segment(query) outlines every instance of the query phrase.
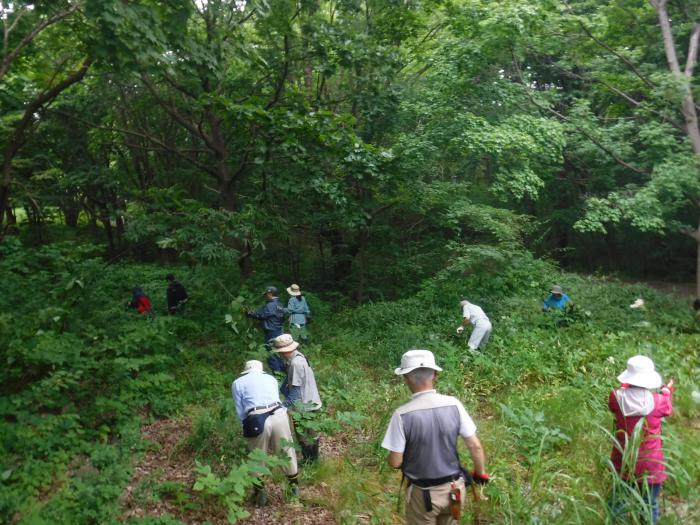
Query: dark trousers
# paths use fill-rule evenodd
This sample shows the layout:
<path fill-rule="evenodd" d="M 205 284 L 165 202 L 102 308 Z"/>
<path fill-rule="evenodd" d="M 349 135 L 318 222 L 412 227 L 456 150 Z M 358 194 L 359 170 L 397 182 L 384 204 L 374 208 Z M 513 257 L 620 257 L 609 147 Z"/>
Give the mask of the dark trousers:
<path fill-rule="evenodd" d="M 659 498 L 662 488 L 662 483 L 650 483 L 638 482 L 634 488 L 640 493 L 648 508 L 641 517 L 642 523 L 650 523 L 654 525 L 658 523 L 660 516 Z M 614 497 L 610 504 L 610 506 L 614 519 L 620 522 L 624 522 L 626 513 L 631 512 L 627 505 L 625 496 L 618 498 Z"/>
<path fill-rule="evenodd" d="M 264 335 L 265 339 L 265 346 L 270 355 L 268 356 L 267 361 L 269 368 L 274 372 L 283 372 L 287 369 L 283 359 L 274 351 L 274 343 L 271 341 L 283 333 L 281 332 L 273 331 L 265 331 Z"/>

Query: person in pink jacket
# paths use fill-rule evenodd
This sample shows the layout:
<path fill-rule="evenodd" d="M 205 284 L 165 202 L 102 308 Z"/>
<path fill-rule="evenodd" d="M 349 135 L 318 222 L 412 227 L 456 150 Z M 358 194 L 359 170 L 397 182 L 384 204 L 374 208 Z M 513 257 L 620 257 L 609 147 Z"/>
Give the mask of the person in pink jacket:
<path fill-rule="evenodd" d="M 662 442 L 662 419 L 672 413 L 673 380 L 665 387 L 651 359 L 645 356 L 637 355 L 628 360 L 626 369 L 617 379 L 623 384 L 618 388 L 613 390 L 609 396 L 608 407 L 615 417 L 615 437 L 617 442 L 613 448 L 611 459 L 616 470 L 623 479 L 636 483 L 645 500 L 651 507 L 653 523 L 657 523 L 660 515 L 658 500 L 666 475 Z M 623 451 L 633 435 L 634 430 L 639 421 L 644 419 L 640 444 L 633 473 L 630 466 L 623 464 Z M 651 391 L 662 387 L 660 393 Z"/>

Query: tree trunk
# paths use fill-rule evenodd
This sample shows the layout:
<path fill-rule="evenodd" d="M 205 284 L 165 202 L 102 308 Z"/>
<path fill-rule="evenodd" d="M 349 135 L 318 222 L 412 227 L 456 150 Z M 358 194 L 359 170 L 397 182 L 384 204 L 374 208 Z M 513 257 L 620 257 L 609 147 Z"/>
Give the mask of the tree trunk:
<path fill-rule="evenodd" d="M 691 32 L 688 45 L 685 69 L 682 72 L 677 56 L 671 24 L 667 8 L 667 0 L 649 0 L 651 4 L 656 10 L 663 38 L 663 43 L 669 69 L 674 76 L 683 86 L 683 99 L 681 105 L 681 110 L 685 123 L 684 129 L 699 163 L 700 161 L 700 130 L 691 84 L 697 58 L 700 39 L 700 24 L 696 23 Z M 696 295 L 700 298 L 700 252 L 699 250 L 696 260 Z M 700 223 L 698 229 L 691 234 L 698 243 L 698 249 L 700 250 Z"/>
<path fill-rule="evenodd" d="M 345 240 L 341 231 L 337 229 L 335 229 L 324 232 L 324 237 L 329 241 L 331 248 L 331 257 L 332 273 L 335 284 L 339 286 L 344 281 L 350 276 L 354 257 L 357 253 L 357 247 L 350 246 Z"/>
<path fill-rule="evenodd" d="M 367 265 L 367 250 L 369 239 L 369 228 L 365 228 L 362 232 L 358 256 L 359 268 L 359 275 L 356 300 L 359 306 L 364 302 L 364 296 L 366 283 Z"/>
<path fill-rule="evenodd" d="M 239 253 L 238 261 L 238 265 L 241 277 L 245 280 L 253 274 L 252 253 L 252 246 L 249 239 L 236 239 L 224 239 L 224 244 L 235 250 Z M 219 190 L 219 204 L 222 209 L 231 212 L 235 212 L 237 204 L 235 179 L 226 174 L 226 178 L 220 179 Z M 223 163 L 220 166 L 225 167 Z"/>
<path fill-rule="evenodd" d="M 696 268 L 696 298 L 700 298 L 700 240 L 697 241 L 697 245 Z M 697 237 L 700 239 L 700 235 Z"/>
<path fill-rule="evenodd" d="M 8 205 L 12 179 L 12 162 L 25 140 L 26 134 L 33 123 L 37 112 L 45 105 L 53 100 L 63 91 L 72 85 L 82 80 L 92 63 L 92 58 L 86 58 L 80 68 L 51 88 L 41 93 L 27 105 L 22 118 L 18 121 L 8 139 L 3 153 L 2 176 L 0 183 L 0 236 L 3 232 L 2 225 Z"/>
<path fill-rule="evenodd" d="M 63 213 L 66 226 L 72 228 L 76 228 L 78 224 L 79 217 L 80 211 L 80 206 L 75 200 L 70 197 L 65 197 L 59 205 L 62 212 Z"/>
<path fill-rule="evenodd" d="M 100 221 L 103 223 L 104 229 L 108 244 L 108 256 L 111 257 L 115 256 L 117 252 L 115 244 L 113 231 L 108 211 L 105 208 L 100 215 Z"/>

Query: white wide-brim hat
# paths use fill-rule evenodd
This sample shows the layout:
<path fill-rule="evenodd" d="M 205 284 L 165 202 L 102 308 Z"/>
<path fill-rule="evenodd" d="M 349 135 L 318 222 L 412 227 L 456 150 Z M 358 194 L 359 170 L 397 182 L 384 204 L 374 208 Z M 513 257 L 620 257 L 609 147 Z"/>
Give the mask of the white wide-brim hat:
<path fill-rule="evenodd" d="M 294 341 L 293 337 L 289 334 L 283 334 L 273 339 L 273 344 L 274 346 L 273 351 L 280 353 L 289 352 L 293 351 L 299 346 L 298 342 Z"/>
<path fill-rule="evenodd" d="M 617 378 L 620 382 L 649 389 L 660 388 L 663 383 L 661 376 L 656 372 L 654 363 L 649 357 L 638 355 L 630 358 L 627 362 L 627 369 L 621 374 Z"/>
<path fill-rule="evenodd" d="M 429 368 L 439 372 L 443 369 L 437 366 L 435 360 L 433 353 L 427 350 L 417 349 L 415 350 L 410 350 L 403 354 L 401 361 L 401 366 L 395 369 L 394 372 L 397 375 L 403 375 L 419 368 Z"/>
<path fill-rule="evenodd" d="M 243 371 L 242 370 L 241 375 L 243 375 L 254 372 L 263 372 L 263 363 L 258 360 L 250 360 L 245 363 Z"/>
<path fill-rule="evenodd" d="M 291 284 L 290 287 L 286 288 L 287 293 L 292 296 L 297 296 L 301 295 L 301 291 L 299 285 L 295 284 Z"/>

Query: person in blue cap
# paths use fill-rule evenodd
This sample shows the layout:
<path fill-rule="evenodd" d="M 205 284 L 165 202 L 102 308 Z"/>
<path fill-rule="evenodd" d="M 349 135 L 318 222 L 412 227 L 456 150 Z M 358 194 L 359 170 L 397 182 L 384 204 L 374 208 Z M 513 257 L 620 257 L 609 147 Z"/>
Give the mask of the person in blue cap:
<path fill-rule="evenodd" d="M 247 317 L 261 321 L 264 334 L 264 343 L 266 347 L 271 353 L 267 360 L 271 370 L 275 372 L 284 372 L 286 368 L 284 362 L 276 353 L 272 353 L 272 341 L 283 333 L 283 325 L 289 311 L 280 304 L 278 289 L 274 286 L 268 286 L 264 293 L 267 302 L 263 306 L 256 310 L 246 312 Z"/>

